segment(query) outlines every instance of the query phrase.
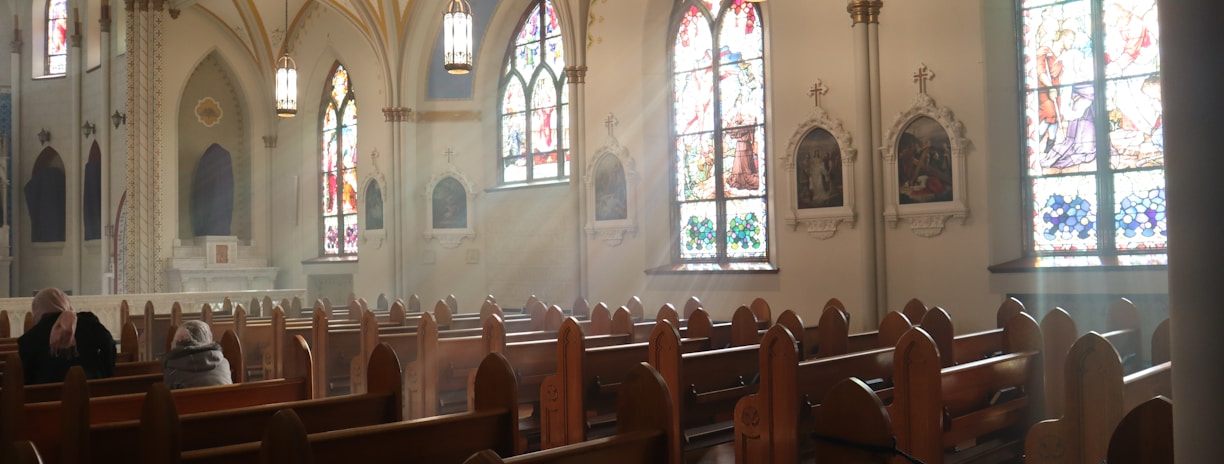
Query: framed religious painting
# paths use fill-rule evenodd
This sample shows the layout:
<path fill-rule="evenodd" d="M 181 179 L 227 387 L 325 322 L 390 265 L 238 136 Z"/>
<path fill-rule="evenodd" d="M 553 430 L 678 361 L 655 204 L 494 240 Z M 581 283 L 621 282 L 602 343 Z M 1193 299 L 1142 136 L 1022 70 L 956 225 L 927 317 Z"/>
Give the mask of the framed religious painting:
<path fill-rule="evenodd" d="M 459 246 L 463 239 L 473 240 L 475 236 L 473 204 L 478 192 L 473 183 L 457 171 L 449 169 L 434 176 L 426 187 L 425 192 L 426 217 L 429 222 L 429 226 L 424 234 L 426 239 L 437 240 L 444 248 L 454 248 Z"/>
<path fill-rule="evenodd" d="M 589 237 L 601 239 L 610 246 L 616 246 L 622 242 L 625 235 L 635 233 L 637 228 L 636 187 L 638 176 L 633 158 L 629 156 L 628 148 L 620 146 L 613 132 L 617 122 L 615 115 L 609 114 L 605 122 L 608 132 L 608 138 L 605 145 L 596 150 L 587 166 L 584 178 L 588 211 L 585 229 Z"/>
<path fill-rule="evenodd" d="M 792 209 L 786 223 L 796 228 L 803 227 L 811 236 L 821 239 L 828 239 L 835 235 L 839 224 L 846 223 L 853 227 L 855 220 L 854 192 L 855 188 L 854 166 L 857 152 L 852 146 L 852 139 L 839 120 L 833 118 L 822 108 L 818 106 L 808 119 L 800 123 L 790 141 L 783 160 L 791 190 Z"/>
<path fill-rule="evenodd" d="M 885 165 L 885 220 L 894 228 L 900 221 L 907 221 L 915 235 L 931 237 L 941 234 L 948 220 L 958 220 L 963 223 L 968 214 L 965 158 L 972 145 L 964 136 L 964 126 L 949 109 L 938 106 L 930 96 L 921 91 L 916 97 L 911 107 L 897 115 L 891 128 L 886 132 L 881 150 Z"/>
<path fill-rule="evenodd" d="M 367 175 L 368 179 L 363 187 L 359 198 L 364 199 L 361 212 L 364 216 L 364 221 L 361 233 L 363 246 L 367 245 L 375 249 L 381 249 L 386 237 L 384 214 L 385 209 L 383 187 L 387 185 L 378 163 L 380 156 L 376 149 L 370 156 L 371 162 L 369 163 L 372 168 Z"/>

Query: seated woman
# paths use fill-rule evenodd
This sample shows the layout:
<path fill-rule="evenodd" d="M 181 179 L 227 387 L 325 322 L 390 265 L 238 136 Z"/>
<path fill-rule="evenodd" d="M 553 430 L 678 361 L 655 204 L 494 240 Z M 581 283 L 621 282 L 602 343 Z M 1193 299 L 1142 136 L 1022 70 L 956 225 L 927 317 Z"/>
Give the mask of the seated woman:
<path fill-rule="evenodd" d="M 166 354 L 164 365 L 165 383 L 172 389 L 187 388 L 231 384 L 231 373 L 229 363 L 223 355 L 219 344 L 214 342 L 208 325 L 202 321 L 192 320 L 184 323 L 175 333 L 172 349 Z"/>
<path fill-rule="evenodd" d="M 20 337 L 18 343 L 19 354 L 24 368 L 25 384 L 63 382 L 69 367 L 81 365 L 88 379 L 113 377 L 116 354 L 115 342 L 111 334 L 95 315 L 89 312 L 76 313 L 71 306 L 66 295 L 59 289 L 49 288 L 38 292 L 32 303 L 32 310 L 36 323 L 31 329 Z"/>

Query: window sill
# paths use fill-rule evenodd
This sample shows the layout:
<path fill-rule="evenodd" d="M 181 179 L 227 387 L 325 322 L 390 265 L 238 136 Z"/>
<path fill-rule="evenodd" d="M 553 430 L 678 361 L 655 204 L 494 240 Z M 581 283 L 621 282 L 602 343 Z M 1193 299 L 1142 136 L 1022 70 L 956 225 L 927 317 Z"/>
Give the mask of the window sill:
<path fill-rule="evenodd" d="M 62 74 L 46 74 L 38 76 L 33 76 L 32 80 L 36 81 L 62 79 L 66 78 L 66 73 Z"/>
<path fill-rule="evenodd" d="M 1158 254 L 1110 256 L 1067 256 L 1023 257 L 1010 261 L 989 266 L 988 271 L 995 274 L 1045 272 L 1120 271 L 1138 271 L 1167 270 L 1167 254 Z"/>
<path fill-rule="evenodd" d="M 569 178 L 564 179 L 560 179 L 544 181 L 540 181 L 529 183 L 522 183 L 506 184 L 488 188 L 484 190 L 489 193 L 546 187 L 567 186 L 571 183 Z"/>
<path fill-rule="evenodd" d="M 356 255 L 349 256 L 333 256 L 314 258 L 301 261 L 303 268 L 303 273 L 307 275 L 331 275 L 354 274 L 358 271 L 358 260 Z"/>
<path fill-rule="evenodd" d="M 683 264 L 666 265 L 644 270 L 646 275 L 676 275 L 699 274 L 776 274 L 781 270 L 770 263 L 681 263 Z"/>

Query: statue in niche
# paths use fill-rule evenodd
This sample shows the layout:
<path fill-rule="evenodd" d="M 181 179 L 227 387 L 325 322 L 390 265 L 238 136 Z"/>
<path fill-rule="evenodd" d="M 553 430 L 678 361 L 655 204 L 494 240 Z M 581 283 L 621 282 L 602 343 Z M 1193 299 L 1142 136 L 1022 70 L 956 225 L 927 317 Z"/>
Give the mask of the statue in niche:
<path fill-rule="evenodd" d="M 33 167 L 31 177 L 23 189 L 30 214 L 32 242 L 65 242 L 66 230 L 66 181 L 64 165 L 62 159 L 54 149 L 47 147 L 40 154 Z"/>
<path fill-rule="evenodd" d="M 231 156 L 229 152 L 214 142 L 207 149 L 200 159 L 192 176 L 190 211 L 192 228 L 194 236 L 230 236 L 234 205 L 234 193 L 235 187 Z"/>
<path fill-rule="evenodd" d="M 603 156 L 599 161 L 594 170 L 595 176 L 594 182 L 595 196 L 595 213 L 597 221 L 614 220 L 622 220 L 627 218 L 627 203 L 626 180 L 623 166 L 615 156 Z"/>
<path fill-rule="evenodd" d="M 435 186 L 432 196 L 432 220 L 434 229 L 462 229 L 467 228 L 467 194 L 465 189 L 459 181 L 452 177 L 445 177 Z"/>
<path fill-rule="evenodd" d="M 384 225 L 383 214 L 383 199 L 380 186 L 377 181 L 372 181 L 366 192 L 365 201 L 365 209 L 366 219 L 365 230 L 378 230 L 383 229 Z"/>

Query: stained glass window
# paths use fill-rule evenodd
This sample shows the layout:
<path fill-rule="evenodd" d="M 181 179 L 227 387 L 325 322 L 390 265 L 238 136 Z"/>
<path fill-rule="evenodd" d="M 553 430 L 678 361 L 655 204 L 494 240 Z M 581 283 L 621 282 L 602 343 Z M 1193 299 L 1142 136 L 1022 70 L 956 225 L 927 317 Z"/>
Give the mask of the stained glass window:
<path fill-rule="evenodd" d="M 1119 262 L 1150 263 L 1153 259 L 1138 256 L 1163 252 L 1167 244 L 1163 158 L 1163 133 L 1156 0 L 1021 0 L 1019 6 L 1022 37 L 1025 122 L 1025 163 L 1031 215 L 1031 248 L 1037 255 L 1119 255 Z"/>
<path fill-rule="evenodd" d="M 701 262 L 767 261 L 768 257 L 768 204 L 766 192 L 766 159 L 764 79 L 764 37 L 760 14 L 755 4 L 739 0 L 690 0 L 680 4 L 672 49 L 674 192 L 673 208 L 676 217 L 678 257 L 682 262 Z"/>
<path fill-rule="evenodd" d="M 569 126 L 567 116 L 569 102 L 566 88 L 564 45 L 556 12 L 550 0 L 535 0 L 529 7 L 529 12 L 518 26 L 506 58 L 500 85 L 501 90 L 499 143 L 501 147 L 498 164 L 502 184 L 516 184 L 569 178 L 570 172 Z"/>
<path fill-rule="evenodd" d="M 48 0 L 46 8 L 46 19 L 47 23 L 46 34 L 46 74 L 53 75 L 66 73 L 68 43 L 67 26 L 68 28 L 67 0 Z"/>
<path fill-rule="evenodd" d="M 324 255 L 355 255 L 358 250 L 357 149 L 357 108 L 355 98 L 347 70 L 337 62 L 328 78 L 322 102 L 320 171 L 321 180 L 322 249 Z"/>

